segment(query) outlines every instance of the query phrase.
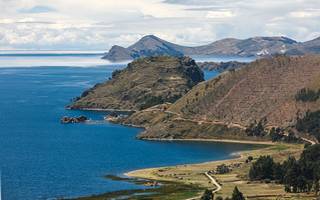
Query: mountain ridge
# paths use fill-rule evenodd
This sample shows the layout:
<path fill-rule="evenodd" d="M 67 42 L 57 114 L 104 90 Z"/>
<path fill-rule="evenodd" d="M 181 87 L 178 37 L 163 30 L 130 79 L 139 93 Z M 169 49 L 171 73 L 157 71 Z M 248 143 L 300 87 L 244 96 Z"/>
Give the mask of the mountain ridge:
<path fill-rule="evenodd" d="M 223 39 L 204 45 L 192 47 L 185 46 L 172 43 L 153 35 L 146 35 L 138 41 L 126 48 L 121 46 L 115 45 L 102 57 L 113 62 L 128 60 L 132 60 L 143 57 L 156 56 L 161 56 L 161 55 L 178 57 L 185 56 L 192 56 L 196 55 L 201 56 L 235 56 L 248 57 L 252 56 L 261 57 L 280 54 L 296 55 L 311 54 L 315 54 L 320 53 L 320 37 L 306 42 L 298 42 L 290 38 L 282 36 L 266 37 L 253 37 L 245 39 L 227 38 Z"/>

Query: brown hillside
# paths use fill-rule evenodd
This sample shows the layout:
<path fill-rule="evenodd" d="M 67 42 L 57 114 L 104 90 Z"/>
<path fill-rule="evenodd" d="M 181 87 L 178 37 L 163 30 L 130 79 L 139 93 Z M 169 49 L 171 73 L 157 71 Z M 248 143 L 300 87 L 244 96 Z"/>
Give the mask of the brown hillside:
<path fill-rule="evenodd" d="M 112 76 L 112 79 L 96 86 L 84 92 L 81 97 L 74 102 L 70 107 L 74 109 L 105 109 L 128 110 L 140 110 L 159 104 L 168 102 L 172 103 L 188 92 L 194 85 L 204 80 L 203 73 L 193 60 L 187 57 L 179 58 L 163 56 L 158 57 L 152 57 L 140 59 L 128 64 L 127 68 L 115 71 Z"/>
<path fill-rule="evenodd" d="M 154 138 L 219 138 L 261 140 L 269 138 L 266 137 L 262 138 L 249 136 L 244 130 L 255 121 L 259 121 L 263 119 L 267 120 L 266 127 L 281 127 L 285 128 L 290 127 L 296 124 L 297 116 L 301 117 L 305 115 L 306 111 L 315 111 L 320 109 L 320 98 L 310 101 L 305 101 L 297 100 L 296 96 L 304 88 L 314 91 L 318 91 L 320 87 L 320 56 L 308 56 L 290 57 L 280 56 L 256 61 L 240 69 L 223 73 L 215 79 L 201 83 L 196 86 L 185 95 L 170 106 L 164 111 L 153 109 L 151 111 L 145 110 L 136 113 L 122 121 L 121 123 L 141 125 L 146 126 L 146 130 L 138 136 L 145 139 Z"/>
<path fill-rule="evenodd" d="M 246 126 L 254 120 L 258 121 L 263 118 L 267 118 L 268 124 L 274 126 L 286 126 L 294 124 L 297 114 L 303 114 L 307 109 L 314 110 L 320 108 L 320 102 L 299 102 L 295 100 L 295 96 L 301 88 L 319 87 L 320 77 L 320 56 L 310 56 L 290 57 L 280 56 L 275 58 L 258 60 L 243 68 L 232 72 L 228 72 L 223 74 L 217 78 L 200 84 L 193 89 L 169 108 L 170 111 L 179 113 L 185 117 L 209 120 L 217 120 L 227 122 L 237 123 Z"/>

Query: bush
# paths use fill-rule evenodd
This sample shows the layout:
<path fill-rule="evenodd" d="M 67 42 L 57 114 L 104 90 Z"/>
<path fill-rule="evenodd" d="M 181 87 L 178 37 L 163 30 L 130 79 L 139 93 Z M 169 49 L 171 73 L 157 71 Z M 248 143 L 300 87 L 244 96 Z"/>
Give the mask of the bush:
<path fill-rule="evenodd" d="M 233 191 L 232 197 L 231 200 L 245 200 L 244 196 L 243 195 L 236 186 Z"/>
<path fill-rule="evenodd" d="M 274 163 L 273 159 L 269 156 L 260 156 L 256 162 L 252 164 L 252 165 L 249 172 L 249 178 L 252 180 L 263 180 L 267 179 L 274 180 L 274 175 L 273 171 L 275 163 Z"/>
<path fill-rule="evenodd" d="M 250 124 L 250 125 L 245 131 L 249 137 L 250 136 L 262 137 L 266 135 L 266 132 L 264 126 L 266 125 L 267 121 L 265 118 L 261 120 L 257 123 L 255 120 L 255 122 Z"/>
<path fill-rule="evenodd" d="M 299 91 L 298 92 L 295 96 L 296 101 L 309 102 L 315 101 L 319 99 L 320 97 L 320 90 L 316 91 L 309 89 L 304 88 Z"/>
<path fill-rule="evenodd" d="M 204 193 L 201 198 L 201 200 L 213 200 L 214 197 L 212 191 L 207 189 L 206 189 Z"/>
<path fill-rule="evenodd" d="M 313 135 L 319 140 L 320 140 L 320 110 L 314 112 L 310 112 L 308 111 L 304 117 L 300 119 L 298 119 L 296 125 L 296 129 L 301 132 L 305 132 L 309 133 Z"/>
<path fill-rule="evenodd" d="M 283 130 L 282 130 L 279 128 L 274 128 L 274 127 L 270 130 L 269 134 L 271 138 L 272 141 L 274 142 L 282 140 L 284 135 L 283 134 Z"/>
<path fill-rule="evenodd" d="M 216 173 L 219 174 L 225 174 L 230 172 L 230 170 L 228 166 L 224 164 L 220 164 L 222 165 L 218 165 L 216 169 Z"/>

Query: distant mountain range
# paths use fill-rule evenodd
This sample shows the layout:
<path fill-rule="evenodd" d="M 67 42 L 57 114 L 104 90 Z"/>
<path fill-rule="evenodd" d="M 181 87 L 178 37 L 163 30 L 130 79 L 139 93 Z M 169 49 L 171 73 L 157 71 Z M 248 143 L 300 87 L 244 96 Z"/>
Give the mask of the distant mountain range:
<path fill-rule="evenodd" d="M 243 57 L 256 56 L 261 57 L 279 54 L 295 55 L 312 54 L 316 54 L 320 53 L 320 37 L 310 41 L 304 42 L 298 42 L 292 39 L 285 37 L 256 37 L 245 39 L 239 39 L 229 38 L 216 41 L 207 45 L 192 47 L 183 46 L 168 42 L 153 35 L 145 36 L 135 43 L 127 48 L 116 45 L 111 48 L 102 58 L 114 62 L 127 60 L 131 60 L 144 57 L 164 55 L 175 56 L 192 56 L 196 55 L 201 56 L 239 56 Z"/>

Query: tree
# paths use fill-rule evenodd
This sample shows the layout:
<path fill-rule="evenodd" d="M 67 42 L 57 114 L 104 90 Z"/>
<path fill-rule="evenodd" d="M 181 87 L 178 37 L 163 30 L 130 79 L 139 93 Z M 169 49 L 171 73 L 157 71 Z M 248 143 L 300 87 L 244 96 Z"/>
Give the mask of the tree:
<path fill-rule="evenodd" d="M 220 164 L 222 165 L 218 165 L 216 169 L 216 173 L 219 174 L 225 174 L 230 172 L 230 170 L 228 166 L 224 164 Z"/>
<path fill-rule="evenodd" d="M 260 156 L 257 160 L 257 161 L 253 163 L 250 169 L 249 174 L 249 178 L 252 180 L 263 180 L 268 179 L 273 180 L 274 178 L 274 166 L 275 164 L 273 160 L 270 156 Z"/>
<path fill-rule="evenodd" d="M 284 162 L 283 167 L 285 172 L 284 179 L 284 184 L 285 184 L 288 191 L 289 192 L 294 192 L 294 193 L 298 192 L 298 177 L 300 173 L 299 167 L 298 163 L 294 157 L 289 157 L 287 161 Z"/>
<path fill-rule="evenodd" d="M 275 128 L 273 126 L 269 133 L 270 136 L 272 141 L 274 142 L 279 141 L 283 138 L 282 130 L 279 128 Z"/>
<path fill-rule="evenodd" d="M 233 191 L 232 197 L 231 200 L 245 200 L 245 198 L 242 193 L 241 193 L 237 187 L 238 186 L 236 186 Z"/>
<path fill-rule="evenodd" d="M 262 137 L 266 135 L 266 132 L 264 127 L 267 123 L 267 120 L 268 119 L 265 118 L 261 119 L 257 124 L 257 121 L 255 121 L 249 125 L 249 126 L 245 131 L 247 134 L 249 136 Z"/>
<path fill-rule="evenodd" d="M 273 167 L 273 177 L 274 179 L 279 181 L 282 182 L 284 174 L 284 172 L 281 164 L 279 163 L 275 163 Z"/>
<path fill-rule="evenodd" d="M 204 193 L 201 198 L 201 200 L 213 200 L 214 196 L 211 190 L 206 189 Z"/>

